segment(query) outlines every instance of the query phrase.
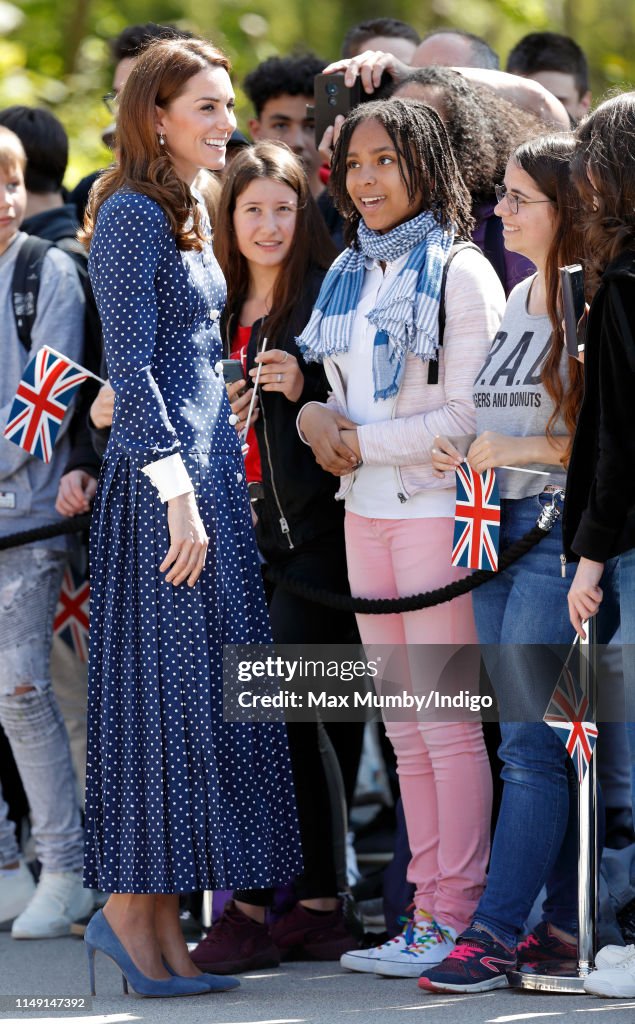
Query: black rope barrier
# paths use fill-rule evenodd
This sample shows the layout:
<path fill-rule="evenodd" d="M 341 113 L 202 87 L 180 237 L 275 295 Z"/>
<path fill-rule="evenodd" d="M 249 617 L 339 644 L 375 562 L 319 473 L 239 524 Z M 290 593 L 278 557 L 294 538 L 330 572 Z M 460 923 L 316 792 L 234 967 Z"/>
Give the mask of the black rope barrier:
<path fill-rule="evenodd" d="M 269 565 L 264 565 L 263 571 L 266 578 L 297 596 L 318 604 L 338 610 L 377 615 L 414 611 L 444 603 L 470 592 L 495 577 L 496 573 L 484 570 L 478 570 L 463 579 L 432 591 L 400 598 L 388 599 L 359 598 L 346 594 L 333 593 L 325 589 L 313 587 Z M 91 516 L 87 513 L 51 525 L 0 537 L 0 551 L 58 536 L 88 531 Z M 504 551 L 499 557 L 499 571 L 503 571 L 538 544 L 550 531 L 559 515 L 559 511 L 555 503 L 546 508 L 535 527 Z"/>
<path fill-rule="evenodd" d="M 5 536 L 0 538 L 0 551 L 36 542 L 40 540 L 49 539 L 56 536 L 67 535 L 88 531 L 91 518 L 90 513 L 73 517 L 60 522 Z"/>
<path fill-rule="evenodd" d="M 400 613 L 419 610 L 447 602 L 465 594 L 495 578 L 497 573 L 485 570 L 478 570 L 458 581 L 432 591 L 405 597 L 390 599 L 359 598 L 346 594 L 334 594 L 324 589 L 314 588 L 266 564 L 263 568 L 266 578 L 297 596 L 312 602 L 338 610 L 375 615 Z M 537 525 L 503 552 L 499 559 L 499 571 L 504 570 L 537 545 L 549 532 L 551 527 L 545 528 Z"/>

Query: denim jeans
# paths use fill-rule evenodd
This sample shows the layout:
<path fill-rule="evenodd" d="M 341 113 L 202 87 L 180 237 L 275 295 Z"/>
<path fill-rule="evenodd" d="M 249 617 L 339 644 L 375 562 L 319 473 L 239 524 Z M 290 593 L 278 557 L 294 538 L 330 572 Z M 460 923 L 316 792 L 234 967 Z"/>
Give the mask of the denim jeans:
<path fill-rule="evenodd" d="M 81 870 L 83 837 L 67 733 L 51 687 L 49 666 L 54 615 L 61 584 L 66 555 L 46 548 L 31 546 L 0 552 L 0 722 L 6 733 L 31 809 L 32 829 L 37 855 L 44 869 L 55 872 Z M 6 803 L 0 802 L 0 866 L 15 859 L 15 839 L 7 819 Z M 22 694 L 14 694 L 16 687 L 33 687 Z"/>
<path fill-rule="evenodd" d="M 625 700 L 627 727 L 629 735 L 631 754 L 633 812 L 635 820 L 635 548 L 619 556 L 620 592 L 621 626 L 625 683 Z"/>
<path fill-rule="evenodd" d="M 502 741 L 499 754 L 503 762 L 504 791 L 493 846 L 486 888 L 473 919 L 491 930 L 504 944 L 515 947 L 537 894 L 546 883 L 547 893 L 542 917 L 568 932 L 577 932 L 577 780 L 562 741 L 542 720 L 558 677 L 562 652 L 573 640 L 566 598 L 576 565 L 566 565 L 566 579 L 561 576 L 562 535 L 559 521 L 545 539 L 508 569 L 473 593 L 475 618 L 484 659 L 500 705 Z M 552 500 L 550 495 L 501 502 L 501 551 L 535 526 L 541 503 Z M 602 610 L 601 641 L 607 642 L 617 626 L 617 609 L 611 582 L 617 567 L 611 562 L 606 568 L 609 596 Z"/>

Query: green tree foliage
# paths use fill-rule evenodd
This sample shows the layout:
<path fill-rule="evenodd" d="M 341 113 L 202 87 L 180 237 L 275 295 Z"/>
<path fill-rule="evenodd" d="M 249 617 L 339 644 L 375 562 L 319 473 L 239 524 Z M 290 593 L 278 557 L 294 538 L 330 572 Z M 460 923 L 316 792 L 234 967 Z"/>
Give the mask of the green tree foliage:
<path fill-rule="evenodd" d="M 504 58 L 512 45 L 528 31 L 549 29 L 573 35 L 588 53 L 596 97 L 612 86 L 628 87 L 635 78 L 635 7 L 616 0 L 434 0 L 425 6 L 418 0 L 297 0 L 206 0 L 50 0 L 20 0 L 20 6 L 0 0 L 0 106 L 19 103 L 47 106 L 60 117 L 71 137 L 71 163 L 68 176 L 69 183 L 108 161 L 109 153 L 101 141 L 101 133 L 110 119 L 100 97 L 110 89 L 113 67 L 107 41 L 129 24 L 151 21 L 176 24 L 214 40 L 231 54 L 237 84 L 254 65 L 272 54 L 311 49 L 327 59 L 338 58 L 343 33 L 351 25 L 368 18 L 389 15 L 411 23 L 422 33 L 438 25 L 455 25 L 486 37 Z M 239 91 L 238 114 L 243 127 L 250 113 Z"/>

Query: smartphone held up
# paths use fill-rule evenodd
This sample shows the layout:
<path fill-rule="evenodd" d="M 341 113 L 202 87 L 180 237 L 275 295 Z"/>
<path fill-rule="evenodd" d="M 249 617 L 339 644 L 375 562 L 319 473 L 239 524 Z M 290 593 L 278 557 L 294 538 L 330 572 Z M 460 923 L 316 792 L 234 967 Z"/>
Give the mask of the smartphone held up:
<path fill-rule="evenodd" d="M 568 354 L 574 358 L 580 358 L 584 350 L 586 323 L 584 316 L 586 308 L 585 300 L 583 268 L 579 263 L 559 268 L 564 326 L 565 341 Z"/>

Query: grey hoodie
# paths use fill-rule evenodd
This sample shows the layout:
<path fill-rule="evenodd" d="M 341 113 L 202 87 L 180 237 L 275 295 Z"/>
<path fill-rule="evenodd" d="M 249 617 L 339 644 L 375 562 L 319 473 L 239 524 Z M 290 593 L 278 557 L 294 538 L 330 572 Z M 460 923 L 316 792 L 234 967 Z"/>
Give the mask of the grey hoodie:
<path fill-rule="evenodd" d="M 6 439 L 2 435 L 22 372 L 29 358 L 46 343 L 81 364 L 83 356 L 84 330 L 84 295 L 72 258 L 54 247 L 46 255 L 43 264 L 36 319 L 33 327 L 31 352 L 27 355 L 18 337 L 11 296 L 11 287 L 17 254 L 28 236 L 20 231 L 0 258 L 0 536 L 49 524 L 64 519 L 54 510 L 59 481 L 68 458 L 69 446 L 68 427 L 72 412 L 68 413 L 61 427 L 51 462 L 47 464 Z M 57 537 L 42 543 L 51 548 L 66 549 L 66 539 Z"/>

